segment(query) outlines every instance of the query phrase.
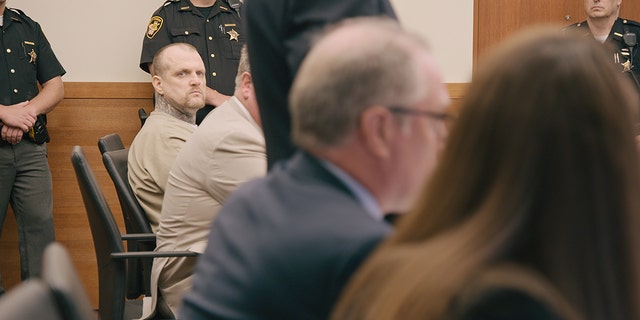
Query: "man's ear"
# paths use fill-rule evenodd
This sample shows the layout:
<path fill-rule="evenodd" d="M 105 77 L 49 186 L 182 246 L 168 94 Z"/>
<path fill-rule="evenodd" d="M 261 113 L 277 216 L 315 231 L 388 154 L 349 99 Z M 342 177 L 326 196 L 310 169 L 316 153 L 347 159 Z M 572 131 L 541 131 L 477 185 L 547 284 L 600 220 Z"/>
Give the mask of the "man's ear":
<path fill-rule="evenodd" d="M 161 95 L 163 94 L 162 83 L 162 79 L 158 76 L 156 75 L 152 77 L 152 84 L 156 92 Z"/>
<path fill-rule="evenodd" d="M 362 113 L 359 120 L 360 125 L 359 130 L 366 148 L 372 153 L 377 156 L 385 159 L 392 156 L 393 146 L 397 132 L 397 124 L 395 118 L 388 109 L 381 106 L 375 106 L 369 108 Z"/>
<path fill-rule="evenodd" d="M 251 74 L 247 72 L 243 72 L 241 76 L 241 84 L 240 82 L 242 96 L 245 100 L 249 99 L 250 96 L 253 95 L 253 85 L 252 78 Z"/>

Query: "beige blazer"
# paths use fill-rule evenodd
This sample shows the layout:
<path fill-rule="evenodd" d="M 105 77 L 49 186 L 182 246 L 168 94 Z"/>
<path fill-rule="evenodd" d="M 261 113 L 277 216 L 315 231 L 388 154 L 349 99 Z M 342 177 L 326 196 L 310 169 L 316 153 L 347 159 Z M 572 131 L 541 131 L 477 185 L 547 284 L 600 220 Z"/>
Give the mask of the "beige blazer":
<path fill-rule="evenodd" d="M 211 112 L 203 121 L 186 143 L 178 155 L 170 172 L 163 202 L 160 225 L 157 234 L 157 251 L 188 250 L 202 253 L 205 249 L 211 223 L 228 195 L 249 179 L 265 175 L 267 170 L 265 143 L 263 133 L 260 127 L 251 117 L 239 100 L 232 98 Z M 145 308 L 145 315 L 152 315 L 156 305 L 157 289 L 160 289 L 163 299 L 176 315 L 183 296 L 191 287 L 191 276 L 197 258 L 156 258 L 153 263 L 151 285 L 152 301 L 149 308 Z"/>

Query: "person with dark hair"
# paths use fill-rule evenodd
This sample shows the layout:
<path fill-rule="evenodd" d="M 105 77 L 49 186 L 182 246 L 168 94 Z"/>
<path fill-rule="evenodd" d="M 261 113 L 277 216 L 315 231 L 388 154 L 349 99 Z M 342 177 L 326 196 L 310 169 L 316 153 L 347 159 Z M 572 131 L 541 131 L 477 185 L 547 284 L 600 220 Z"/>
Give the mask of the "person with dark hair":
<path fill-rule="evenodd" d="M 49 135 L 46 129 L 46 114 L 53 110 L 64 97 L 64 88 L 62 77 L 66 72 L 55 55 L 40 25 L 20 10 L 6 7 L 6 0 L 0 0 L 0 50 L 3 57 L 0 61 L 0 232 L 1 233 L 7 210 L 10 203 L 14 213 L 18 229 L 18 240 L 20 256 L 20 274 L 22 280 L 40 275 L 42 256 L 46 246 L 55 240 L 53 214 L 52 179 L 48 161 L 46 144 L 49 140 Z M 0 283 L 0 295 L 4 292 Z"/>
<path fill-rule="evenodd" d="M 334 320 L 387 319 L 639 319 L 640 225 L 640 169 L 634 139 L 634 122 L 638 97 L 631 84 L 608 60 L 609 53 L 597 42 L 568 32 L 543 28 L 523 33 L 500 46 L 477 70 L 463 102 L 460 113 L 435 172 L 413 209 L 400 221 L 396 231 L 358 271 L 346 288 L 332 316 Z"/>
<path fill-rule="evenodd" d="M 240 16 L 240 8 L 243 0 L 166 0 L 162 6 L 154 12 L 148 24 L 143 40 L 142 49 L 139 67 L 144 71 L 153 74 L 153 57 L 160 48 L 172 43 L 187 43 L 196 47 L 204 63 L 206 71 L 206 106 L 197 111 L 196 124 L 200 124 L 207 114 L 213 109 L 229 99 L 234 92 L 234 81 L 240 57 L 240 52 L 246 38 Z"/>
<path fill-rule="evenodd" d="M 586 15 L 586 20 L 572 25 L 567 28 L 571 29 L 575 28 L 591 36 L 600 42 L 606 45 L 610 51 L 610 60 L 614 62 L 620 70 L 628 75 L 640 93 L 640 56 L 637 52 L 640 48 L 637 44 L 639 40 L 640 30 L 640 23 L 635 21 L 618 17 L 622 0 L 584 0 L 584 7 Z"/>
<path fill-rule="evenodd" d="M 287 100 L 292 82 L 298 70 L 299 65 L 309 50 L 311 40 L 315 34 L 326 26 L 344 19 L 361 16 L 387 16 L 395 19 L 395 13 L 389 0 L 249 0 L 243 8 L 250 56 L 252 61 L 251 66 L 266 140 L 268 165 L 270 169 L 279 160 L 287 159 L 297 150 L 291 138 L 291 117 Z"/>
<path fill-rule="evenodd" d="M 405 31 L 394 20 L 378 18 L 354 18 L 334 27 L 315 44 L 303 62 L 291 90 L 293 139 L 301 149 L 294 157 L 277 165 L 266 177 L 247 182 L 229 197 L 213 222 L 205 251 L 198 259 L 191 290 L 184 298 L 180 319 L 326 319 L 344 284 L 358 265 L 392 228 L 382 219 L 385 212 L 402 212 L 407 209 L 434 166 L 446 138 L 449 98 L 439 67 L 423 42 Z"/>

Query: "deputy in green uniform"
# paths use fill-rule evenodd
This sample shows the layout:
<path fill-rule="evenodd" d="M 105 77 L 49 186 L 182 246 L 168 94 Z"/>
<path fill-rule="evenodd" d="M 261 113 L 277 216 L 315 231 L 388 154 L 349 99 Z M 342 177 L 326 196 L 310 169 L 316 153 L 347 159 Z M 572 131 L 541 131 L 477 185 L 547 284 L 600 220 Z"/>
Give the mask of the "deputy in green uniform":
<path fill-rule="evenodd" d="M 2 127 L 0 137 L 0 234 L 9 202 L 15 214 L 18 230 L 21 278 L 24 279 L 40 275 L 41 259 L 45 246 L 54 241 L 54 230 L 52 212 L 52 180 L 47 158 L 47 150 L 45 142 L 48 141 L 44 115 L 52 110 L 63 99 L 64 93 L 63 83 L 61 77 L 65 71 L 57 59 L 39 24 L 19 10 L 6 8 L 6 0 L 0 0 L 0 50 L 2 54 L 0 61 L 0 123 Z M 0 259 L 6 259 L 5 254 L 0 254 Z M 4 291 L 0 284 L 0 294 Z M 38 90 L 38 83 L 43 88 Z"/>
<path fill-rule="evenodd" d="M 144 36 L 140 65 L 141 70 L 150 72 L 152 68 L 151 64 L 154 54 L 161 48 L 170 43 L 181 42 L 189 43 L 197 48 L 205 64 L 207 78 L 206 106 L 198 111 L 195 123 L 199 124 L 208 112 L 228 99 L 233 93 L 235 85 L 234 81 L 238 66 L 242 46 L 245 41 L 245 35 L 242 29 L 239 11 L 241 0 L 167 0 L 153 15 L 150 20 Z"/>
<path fill-rule="evenodd" d="M 609 47 L 611 51 L 611 59 L 619 68 L 623 72 L 627 73 L 635 86 L 640 91 L 640 56 L 638 53 L 640 47 L 637 44 L 640 33 L 640 23 L 632 20 L 620 18 L 619 12 L 622 0 L 584 0 L 584 4 L 587 20 L 570 26 L 569 28 L 575 28 L 592 36 Z"/>

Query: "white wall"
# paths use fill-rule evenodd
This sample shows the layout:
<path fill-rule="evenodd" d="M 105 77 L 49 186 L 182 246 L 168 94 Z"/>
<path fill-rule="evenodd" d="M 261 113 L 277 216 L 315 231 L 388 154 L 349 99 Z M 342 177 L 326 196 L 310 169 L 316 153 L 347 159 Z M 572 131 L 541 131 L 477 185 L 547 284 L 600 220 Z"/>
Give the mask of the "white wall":
<path fill-rule="evenodd" d="M 149 76 L 138 67 L 142 41 L 147 24 L 153 12 L 163 4 L 164 0 L 64 0 L 7 0 L 7 6 L 21 9 L 32 18 L 40 23 L 57 56 L 67 71 L 62 80 L 69 82 L 134 82 L 149 81 Z"/>
<path fill-rule="evenodd" d="M 471 78 L 473 55 L 473 14 L 474 0 L 450 0 L 446 1 L 436 0 L 391 0 L 400 21 L 406 28 L 423 36 L 429 43 L 432 51 L 444 69 L 445 82 L 452 83 L 468 82 Z"/>
<path fill-rule="evenodd" d="M 41 24 L 58 57 L 67 71 L 63 79 L 68 82 L 140 82 L 149 80 L 149 76 L 138 68 L 142 41 L 148 20 L 152 13 L 165 1 L 161 0 L 63 0 L 59 1 L 43 0 L 8 0 L 6 6 L 20 8 Z M 473 0 L 391 0 L 401 21 L 407 28 L 424 36 L 429 42 L 436 57 L 443 66 L 445 81 L 450 83 L 467 82 L 470 78 L 472 66 L 473 20 Z"/>

